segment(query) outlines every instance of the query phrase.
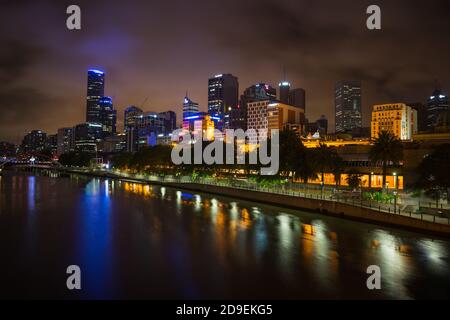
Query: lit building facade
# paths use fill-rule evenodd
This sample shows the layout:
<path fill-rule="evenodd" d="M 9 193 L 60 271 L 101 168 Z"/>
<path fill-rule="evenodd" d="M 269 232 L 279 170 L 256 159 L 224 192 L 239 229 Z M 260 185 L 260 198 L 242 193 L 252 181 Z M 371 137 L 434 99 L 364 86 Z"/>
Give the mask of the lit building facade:
<path fill-rule="evenodd" d="M 101 142 L 103 135 L 102 125 L 98 123 L 84 123 L 77 125 L 74 129 L 74 146 L 76 151 L 87 152 L 93 153 L 99 151 L 99 146 Z"/>
<path fill-rule="evenodd" d="M 137 128 L 138 128 L 138 149 L 149 146 L 155 146 L 157 143 L 157 139 L 158 135 L 163 134 L 165 130 L 163 118 L 159 116 L 159 114 L 155 112 L 146 112 L 139 116 Z"/>
<path fill-rule="evenodd" d="M 195 102 L 194 102 L 186 95 L 183 102 L 183 120 L 194 115 L 195 114 L 199 112 L 199 104 Z"/>
<path fill-rule="evenodd" d="M 141 115 L 143 115 L 143 111 L 139 108 L 135 106 L 130 106 L 125 109 L 124 114 L 124 132 L 126 136 L 126 152 L 136 152 L 138 148 L 138 122 Z"/>
<path fill-rule="evenodd" d="M 29 153 L 37 152 L 37 153 L 41 152 L 45 149 L 46 145 L 47 134 L 41 130 L 34 130 L 25 135 L 24 137 L 20 148 L 22 152 Z"/>
<path fill-rule="evenodd" d="M 418 124 L 417 123 L 417 110 L 403 103 L 395 103 L 391 104 L 375 105 L 373 108 L 371 126 L 371 138 L 376 139 L 381 131 L 387 131 L 393 133 L 399 140 L 411 140 L 413 134 L 417 133 Z"/>
<path fill-rule="evenodd" d="M 215 124 L 217 121 L 217 118 L 215 122 L 212 116 L 208 113 L 202 112 L 198 112 L 200 113 L 195 114 L 190 117 L 184 119 L 183 124 L 183 130 L 187 132 L 191 133 L 191 135 L 197 135 L 202 134 L 203 139 L 210 141 L 214 140 L 214 136 Z"/>
<path fill-rule="evenodd" d="M 116 110 L 114 110 L 112 99 L 109 97 L 101 97 L 98 102 L 100 109 L 100 120 L 99 122 L 102 126 L 103 137 L 113 136 L 116 132 L 116 127 L 117 115 Z"/>
<path fill-rule="evenodd" d="M 217 123 L 219 129 L 228 128 L 230 124 L 230 111 L 238 106 L 239 87 L 238 78 L 230 74 L 219 74 L 208 80 L 208 113 L 212 117 L 221 119 Z"/>
<path fill-rule="evenodd" d="M 57 155 L 59 156 L 62 154 L 74 151 L 74 128 L 70 127 L 71 128 L 62 128 L 58 129 L 57 134 Z"/>
<path fill-rule="evenodd" d="M 99 104 L 99 100 L 104 96 L 105 76 L 105 72 L 95 69 L 91 69 L 88 71 L 87 92 L 86 120 L 86 122 L 94 123 L 101 123 L 101 108 Z"/>
<path fill-rule="evenodd" d="M 436 89 L 433 93 L 427 100 L 427 127 L 430 131 L 434 131 L 437 128 L 450 126 L 450 108 L 449 97 L 441 92 L 441 90 Z"/>
<path fill-rule="evenodd" d="M 356 128 L 362 128 L 362 112 L 361 89 L 361 83 L 358 81 L 340 81 L 335 88 L 335 132 L 338 133 L 348 132 Z"/>

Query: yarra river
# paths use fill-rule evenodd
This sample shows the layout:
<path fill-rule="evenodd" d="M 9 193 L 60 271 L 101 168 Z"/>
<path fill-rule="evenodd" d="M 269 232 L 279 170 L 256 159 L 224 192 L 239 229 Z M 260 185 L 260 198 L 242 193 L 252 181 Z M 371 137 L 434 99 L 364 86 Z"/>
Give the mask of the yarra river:
<path fill-rule="evenodd" d="M 5 171 L 0 179 L 0 298 L 129 299 L 381 299 L 450 298 L 450 241 L 410 232 L 233 199 L 189 192 L 170 188 L 80 176 L 52 177 Z M 82 291 L 69 291 L 66 286 L 66 268 L 71 265 L 78 265 L 81 270 Z M 372 264 L 381 268 L 381 290 L 369 291 L 366 286 L 367 268 Z"/>

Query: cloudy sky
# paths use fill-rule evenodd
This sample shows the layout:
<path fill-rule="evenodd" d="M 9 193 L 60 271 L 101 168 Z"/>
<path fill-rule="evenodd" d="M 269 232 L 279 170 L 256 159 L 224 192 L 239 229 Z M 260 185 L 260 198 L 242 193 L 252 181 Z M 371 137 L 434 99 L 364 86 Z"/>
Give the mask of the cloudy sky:
<path fill-rule="evenodd" d="M 334 83 L 342 79 L 357 79 L 363 82 L 363 108 L 365 125 L 369 124 L 371 106 L 376 103 L 391 102 L 423 102 L 433 90 L 436 78 L 445 92 L 450 92 L 450 19 L 450 6 L 447 0 L 410 1 L 300 0 L 219 0 L 197 1 L 193 0 L 135 1 L 92 0 L 88 1 L 0 0 L 0 140 L 19 142 L 27 131 L 38 128 L 52 134 L 60 127 L 71 126 L 85 121 L 86 69 L 96 66 L 106 71 L 106 94 L 113 97 L 119 116 L 119 128 L 122 128 L 123 109 L 130 105 L 140 105 L 148 98 L 144 109 L 150 111 L 174 110 L 181 116 L 181 105 L 185 92 L 205 110 L 207 102 L 207 78 L 219 73 L 231 73 L 239 77 L 240 91 L 257 82 L 266 82 L 275 85 L 283 78 L 283 66 L 293 87 L 304 87 L 307 92 L 307 118 L 314 120 L 324 113 L 334 127 Z M 366 7 L 374 2 L 382 8 L 382 31 L 369 31 L 366 27 Z M 78 3 L 82 12 L 82 31 L 69 31 L 66 27 L 66 7 Z"/>

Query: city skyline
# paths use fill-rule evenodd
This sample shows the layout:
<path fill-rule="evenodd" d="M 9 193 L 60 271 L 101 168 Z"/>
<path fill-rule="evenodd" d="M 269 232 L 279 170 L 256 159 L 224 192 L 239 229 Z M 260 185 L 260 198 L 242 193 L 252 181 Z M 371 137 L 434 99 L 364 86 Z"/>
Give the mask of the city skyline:
<path fill-rule="evenodd" d="M 71 126 L 83 122 L 85 111 L 85 70 L 96 67 L 106 71 L 108 78 L 108 95 L 112 97 L 118 113 L 118 129 L 123 127 L 123 110 L 130 105 L 140 106 L 147 99 L 143 109 L 157 112 L 175 110 L 180 120 L 183 99 L 187 90 L 194 101 L 199 102 L 201 111 L 207 111 L 208 79 L 216 74 L 231 73 L 239 78 L 240 92 L 258 82 L 268 83 L 275 87 L 281 81 L 290 81 L 292 88 L 303 87 L 307 94 L 307 118 L 313 121 L 324 114 L 329 118 L 329 128 L 334 128 L 334 85 L 341 80 L 362 80 L 363 110 L 363 126 L 369 127 L 372 105 L 383 103 L 404 102 L 424 102 L 434 90 L 435 78 L 439 81 L 442 91 L 448 95 L 450 84 L 446 70 L 450 69 L 448 60 L 449 45 L 440 38 L 439 31 L 448 27 L 449 21 L 437 18 L 424 24 L 416 23 L 428 15 L 445 15 L 447 3 L 436 1 L 425 4 L 408 4 L 408 10 L 402 10 L 402 2 L 393 4 L 383 1 L 378 4 L 383 7 L 383 28 L 392 31 L 387 34 L 368 31 L 365 27 L 365 4 L 325 4 L 335 16 L 323 11 L 324 3 L 308 5 L 308 13 L 305 9 L 305 2 L 267 2 L 255 8 L 251 3 L 242 4 L 247 10 L 235 10 L 236 3 L 201 3 L 190 6 L 181 2 L 158 3 L 157 10 L 152 10 L 148 4 L 136 0 L 134 6 L 107 5 L 101 1 L 91 4 L 81 0 L 79 4 L 83 12 L 82 29 L 78 33 L 65 29 L 65 4 L 23 2 L 19 4 L 10 1 L 5 4 L 11 15 L 0 18 L 0 37 L 7 45 L 0 54 L 0 73 L 3 84 L 0 94 L 1 121 L 0 139 L 17 143 L 31 129 L 40 129 L 53 134 L 58 128 Z M 212 29 L 207 13 L 212 11 L 218 12 L 219 17 L 229 17 L 238 24 L 232 28 L 216 26 Z M 270 41 L 248 45 L 242 39 L 257 36 L 263 30 Z M 180 23 L 185 15 L 196 18 L 191 25 Z M 98 12 L 114 18 L 98 21 L 95 16 Z M 32 13 L 38 29 L 27 19 Z M 427 50 L 432 44 L 437 50 Z M 136 17 L 130 24 L 129 16 Z M 171 10 L 173 4 L 178 10 Z"/>

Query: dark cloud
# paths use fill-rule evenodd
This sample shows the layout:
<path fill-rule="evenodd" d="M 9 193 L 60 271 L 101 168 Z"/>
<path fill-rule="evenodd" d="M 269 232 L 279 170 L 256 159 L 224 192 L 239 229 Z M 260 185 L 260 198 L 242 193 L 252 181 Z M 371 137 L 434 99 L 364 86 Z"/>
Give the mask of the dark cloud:
<path fill-rule="evenodd" d="M 181 116 L 181 102 L 185 91 L 205 109 L 207 96 L 207 78 L 216 73 L 231 72 L 240 78 L 241 91 L 255 82 L 263 81 L 275 84 L 282 79 L 284 67 L 290 82 L 307 90 L 307 117 L 314 119 L 325 113 L 334 122 L 333 88 L 336 81 L 343 79 L 360 79 L 363 83 L 364 122 L 368 124 L 371 106 L 375 103 L 397 101 L 424 101 L 433 89 L 434 80 L 438 78 L 444 90 L 450 91 L 450 44 L 447 40 L 450 29 L 450 1 L 433 0 L 427 1 L 376 1 L 382 9 L 383 27 L 381 31 L 372 32 L 365 29 L 366 9 L 373 1 L 289 0 L 169 1 L 77 1 L 82 10 L 82 30 L 75 32 L 65 29 L 65 9 L 72 1 L 38 1 L 3 1 L 0 16 L 0 109 L 2 113 L 0 139 L 12 139 L 12 133 L 38 128 L 53 132 L 59 127 L 73 125 L 83 121 L 85 107 L 86 69 L 94 66 L 103 68 L 107 71 L 106 92 L 113 97 L 121 119 L 123 109 L 130 104 L 140 104 L 149 97 L 144 109 L 159 111 L 173 109 Z"/>

